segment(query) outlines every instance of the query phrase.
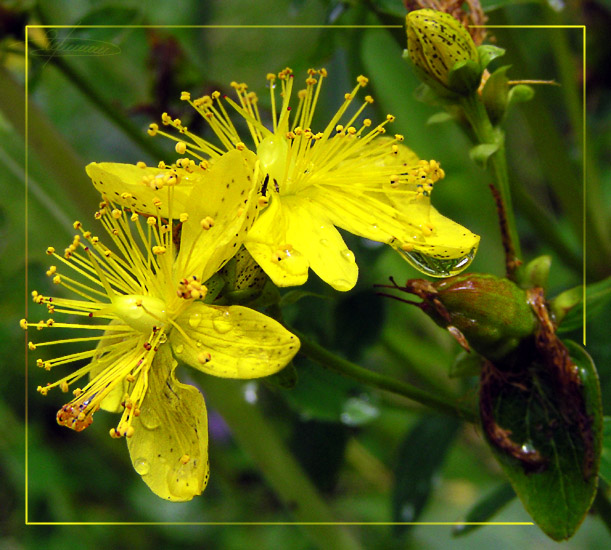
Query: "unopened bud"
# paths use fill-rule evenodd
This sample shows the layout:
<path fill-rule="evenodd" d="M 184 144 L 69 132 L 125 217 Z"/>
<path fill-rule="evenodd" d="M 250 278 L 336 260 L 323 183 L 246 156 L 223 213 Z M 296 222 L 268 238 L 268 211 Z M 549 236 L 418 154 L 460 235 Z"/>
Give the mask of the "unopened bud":
<path fill-rule="evenodd" d="M 429 9 L 411 11 L 406 18 L 408 54 L 415 66 L 419 77 L 437 92 L 443 95 L 467 94 L 477 89 L 480 85 L 482 70 L 479 63 L 479 53 L 470 35 L 463 25 L 449 14 Z"/>

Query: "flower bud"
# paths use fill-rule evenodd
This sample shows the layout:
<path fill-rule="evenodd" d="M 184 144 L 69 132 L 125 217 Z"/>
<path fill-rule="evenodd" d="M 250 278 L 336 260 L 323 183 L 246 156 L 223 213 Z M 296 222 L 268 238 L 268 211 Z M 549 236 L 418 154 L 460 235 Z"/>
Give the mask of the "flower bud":
<path fill-rule="evenodd" d="M 477 352 L 491 360 L 501 359 L 518 346 L 521 340 L 533 334 L 538 325 L 536 316 L 528 302 L 527 293 L 510 280 L 486 274 L 465 274 L 434 283 L 437 298 L 447 311 L 448 316 L 441 324 L 457 328 Z"/>
<path fill-rule="evenodd" d="M 479 64 L 479 54 L 471 37 L 463 25 L 449 14 L 429 9 L 411 11 L 406 18 L 408 53 L 420 78 L 437 92 L 443 95 L 465 94 L 476 90 L 480 84 L 482 70 Z"/>
<path fill-rule="evenodd" d="M 526 292 L 511 281 L 486 274 L 465 274 L 433 284 L 437 292 L 437 297 L 449 314 L 449 324 L 461 331 L 473 348 L 481 354 L 490 359 L 500 359 L 516 348 L 522 339 L 533 334 L 537 325 L 536 317 L 528 301 Z"/>

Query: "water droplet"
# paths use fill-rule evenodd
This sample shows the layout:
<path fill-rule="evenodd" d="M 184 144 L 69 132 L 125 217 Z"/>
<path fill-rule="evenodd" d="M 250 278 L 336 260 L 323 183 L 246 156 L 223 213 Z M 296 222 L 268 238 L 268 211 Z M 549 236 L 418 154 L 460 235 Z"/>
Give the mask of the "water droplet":
<path fill-rule="evenodd" d="M 522 445 L 521 450 L 523 453 L 527 454 L 531 454 L 536 452 L 536 450 L 532 443 L 533 442 L 527 441 Z"/>
<path fill-rule="evenodd" d="M 137 458 L 134 462 L 133 466 L 137 473 L 143 476 L 144 475 L 148 474 L 150 470 L 150 465 L 148 461 L 144 458 Z"/>
<path fill-rule="evenodd" d="M 249 382 L 243 386 L 243 393 L 245 401 L 251 404 L 255 404 L 258 400 L 258 393 L 257 395 L 258 386 L 256 382 Z"/>
<path fill-rule="evenodd" d="M 184 345 L 182 344 L 178 344 L 178 345 L 174 347 L 174 351 L 177 355 L 178 354 L 182 353 L 184 349 Z"/>
<path fill-rule="evenodd" d="M 325 247 L 329 246 L 329 241 L 326 239 L 320 239 L 320 244 Z"/>
<path fill-rule="evenodd" d="M 183 500 L 188 500 L 196 494 L 200 494 L 201 490 L 198 484 L 195 474 L 193 460 L 184 465 L 180 463 L 177 467 L 168 471 L 167 478 L 167 483 L 169 491 L 176 499 Z"/>
<path fill-rule="evenodd" d="M 193 328 L 197 328 L 201 322 L 202 318 L 200 313 L 195 313 L 190 316 L 188 321 L 189 325 Z"/>
<path fill-rule="evenodd" d="M 233 328 L 233 324 L 230 320 L 230 313 L 228 310 L 224 310 L 224 311 L 214 318 L 212 323 L 215 330 L 220 334 L 225 334 L 229 332 Z"/>
<path fill-rule="evenodd" d="M 458 274 L 470 265 L 475 256 L 476 248 L 459 258 L 447 259 L 433 257 L 422 253 L 413 251 L 408 252 L 396 247 L 397 251 L 415 268 L 425 274 L 434 277 L 449 277 Z"/>
<path fill-rule="evenodd" d="M 354 263 L 355 262 L 355 258 L 354 254 L 351 250 L 347 249 L 343 249 L 340 253 L 343 259 L 350 263 Z"/>
<path fill-rule="evenodd" d="M 141 423 L 143 427 L 149 430 L 153 430 L 157 429 L 160 425 L 160 421 L 158 416 L 156 412 L 152 409 L 148 409 L 141 411 L 139 418 Z"/>

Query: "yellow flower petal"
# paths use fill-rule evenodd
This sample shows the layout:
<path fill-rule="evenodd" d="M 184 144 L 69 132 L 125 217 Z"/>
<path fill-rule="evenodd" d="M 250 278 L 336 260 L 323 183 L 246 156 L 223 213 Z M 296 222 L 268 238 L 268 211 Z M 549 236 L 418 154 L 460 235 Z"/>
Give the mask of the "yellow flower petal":
<path fill-rule="evenodd" d="M 205 177 L 205 172 L 198 168 L 196 172 L 190 173 L 183 169 L 162 169 L 154 167 L 140 167 L 136 165 L 106 162 L 102 163 L 90 163 L 86 168 L 86 172 L 92 180 L 94 186 L 101 194 L 109 197 L 114 203 L 139 213 L 158 214 L 167 219 L 170 215 L 168 202 L 168 185 L 172 186 L 173 199 L 172 216 L 176 218 L 187 209 L 189 195 L 194 187 Z M 177 182 L 166 183 L 173 173 Z M 155 199 L 161 202 L 160 208 L 156 208 L 154 204 Z"/>
<path fill-rule="evenodd" d="M 203 269 L 201 279 L 205 281 L 217 271 L 235 254 L 255 220 L 258 205 L 255 199 L 258 187 L 254 153 L 248 150 L 232 150 L 218 158 L 208 170 L 207 177 L 194 187 L 188 201 L 186 212 L 189 217 L 188 222 L 183 225 L 180 251 L 177 262 L 182 263 L 185 276 L 198 273 Z"/>
<path fill-rule="evenodd" d="M 141 408 L 140 415 L 133 419 L 134 434 L 126 439 L 133 466 L 154 493 L 160 497 L 172 501 L 187 501 L 202 493 L 209 479 L 207 417 L 203 395 L 193 386 L 180 383 L 175 377 L 174 372 L 176 365 L 168 346 L 160 346 L 148 375 L 148 389 Z"/>
<path fill-rule="evenodd" d="M 218 377 L 248 379 L 271 375 L 282 369 L 296 354 L 300 345 L 299 340 L 276 321 L 254 310 L 240 306 L 219 307 L 196 302 L 175 321 L 186 335 L 174 329 L 169 337 L 175 356 L 182 361 L 201 371 Z"/>
<path fill-rule="evenodd" d="M 423 243 L 414 243 L 414 250 L 418 251 L 434 258 L 445 260 L 452 260 L 461 258 L 470 253 L 475 254 L 480 241 L 480 237 L 459 224 L 439 213 L 435 208 L 431 206 L 428 214 L 432 231 L 430 235 L 425 236 Z"/>
<path fill-rule="evenodd" d="M 266 208 L 260 215 L 250 231 L 244 244 L 250 254 L 277 286 L 282 287 L 298 285 L 305 283 L 308 277 L 308 260 L 296 250 L 291 250 L 287 245 L 287 230 L 288 226 L 285 213 L 281 207 L 281 197 L 274 195 Z"/>
<path fill-rule="evenodd" d="M 294 249 L 305 257 L 313 271 L 324 281 L 339 291 L 347 291 L 355 286 L 358 276 L 358 267 L 355 261 L 354 254 L 347 247 L 342 237 L 334 226 L 320 210 L 315 208 L 313 201 L 303 198 L 289 196 L 282 200 L 283 206 L 287 211 L 288 222 L 287 241 Z"/>

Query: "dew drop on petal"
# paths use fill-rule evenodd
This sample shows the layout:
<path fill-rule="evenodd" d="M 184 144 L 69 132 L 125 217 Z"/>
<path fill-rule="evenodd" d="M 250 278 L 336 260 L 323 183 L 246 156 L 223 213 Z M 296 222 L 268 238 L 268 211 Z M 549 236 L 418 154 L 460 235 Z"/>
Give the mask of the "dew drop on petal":
<path fill-rule="evenodd" d="M 230 313 L 227 309 L 219 315 L 213 319 L 212 324 L 215 331 L 220 334 L 225 334 L 232 330 L 232 324 L 229 319 Z"/>
<path fill-rule="evenodd" d="M 141 413 L 140 417 L 140 422 L 144 428 L 150 430 L 154 430 L 160 427 L 160 422 L 159 418 L 157 414 L 154 410 L 150 409 Z"/>
<path fill-rule="evenodd" d="M 189 325 L 193 328 L 197 328 L 201 322 L 201 314 L 199 313 L 195 313 L 190 316 L 188 321 Z"/>
<path fill-rule="evenodd" d="M 138 474 L 143 475 L 145 475 L 149 473 L 150 469 L 150 465 L 146 458 L 137 458 L 134 462 L 134 468 Z"/>
<path fill-rule="evenodd" d="M 345 249 L 340 252 L 342 258 L 346 261 L 350 263 L 354 263 L 355 262 L 355 258 L 354 254 L 351 250 L 347 249 Z"/>
<path fill-rule="evenodd" d="M 174 347 L 174 352 L 177 354 L 179 354 L 183 352 L 184 348 L 183 344 L 178 344 L 178 345 Z"/>
<path fill-rule="evenodd" d="M 329 241 L 326 239 L 320 239 L 320 245 L 325 247 L 329 246 Z"/>
<path fill-rule="evenodd" d="M 167 480 L 168 488 L 174 497 L 181 499 L 190 499 L 193 495 L 198 493 L 195 486 L 196 480 L 193 474 L 194 467 L 191 461 L 186 464 L 181 464 L 174 469 L 170 469 L 167 475 Z"/>

